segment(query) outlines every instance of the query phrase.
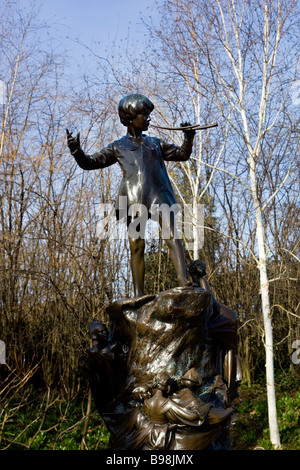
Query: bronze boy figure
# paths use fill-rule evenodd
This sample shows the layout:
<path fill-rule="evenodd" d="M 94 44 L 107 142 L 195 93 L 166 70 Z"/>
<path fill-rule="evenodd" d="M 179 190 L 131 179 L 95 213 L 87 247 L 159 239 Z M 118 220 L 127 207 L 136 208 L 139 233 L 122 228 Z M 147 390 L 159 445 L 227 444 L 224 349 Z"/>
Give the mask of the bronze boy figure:
<path fill-rule="evenodd" d="M 119 196 L 127 196 L 127 210 L 134 204 L 141 204 L 147 208 L 149 218 L 151 211 L 151 206 L 166 204 L 170 207 L 177 202 L 169 179 L 164 161 L 187 161 L 191 154 L 195 130 L 184 130 L 184 141 L 180 148 L 172 144 L 168 144 L 158 138 L 146 136 L 142 131 L 147 131 L 150 121 L 150 114 L 154 108 L 153 103 L 143 95 L 137 94 L 131 94 L 123 98 L 119 103 L 118 110 L 122 124 L 127 127 L 127 135 L 110 144 L 99 152 L 87 156 L 80 147 L 79 133 L 75 139 L 67 129 L 68 148 L 80 167 L 85 170 L 91 170 L 104 168 L 118 162 L 123 172 L 123 177 L 119 191 Z M 144 233 L 145 227 L 140 226 L 140 237 L 134 237 L 129 233 L 129 238 L 131 254 L 131 265 L 135 298 L 143 295 L 145 265 L 144 264 L 144 252 L 145 248 Z M 165 240 L 169 249 L 171 258 L 176 270 L 179 286 L 188 284 L 183 248 L 181 240 L 175 237 L 175 214 L 170 211 L 170 237 Z M 116 204 L 116 214 L 118 219 L 122 218 L 120 213 L 119 198 Z M 132 214 L 127 220 L 128 228 L 131 221 L 136 215 Z M 162 226 L 161 212 L 158 216 L 160 225 Z"/>

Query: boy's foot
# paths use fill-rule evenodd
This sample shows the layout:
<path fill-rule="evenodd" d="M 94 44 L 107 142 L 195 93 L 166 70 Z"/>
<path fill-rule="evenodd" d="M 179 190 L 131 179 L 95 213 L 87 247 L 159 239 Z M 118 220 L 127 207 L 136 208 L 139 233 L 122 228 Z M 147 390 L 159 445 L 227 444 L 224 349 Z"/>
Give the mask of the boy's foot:
<path fill-rule="evenodd" d="M 181 282 L 179 279 L 179 285 L 183 287 L 188 286 L 192 286 L 192 281 L 190 281 L 187 279 L 183 279 Z"/>

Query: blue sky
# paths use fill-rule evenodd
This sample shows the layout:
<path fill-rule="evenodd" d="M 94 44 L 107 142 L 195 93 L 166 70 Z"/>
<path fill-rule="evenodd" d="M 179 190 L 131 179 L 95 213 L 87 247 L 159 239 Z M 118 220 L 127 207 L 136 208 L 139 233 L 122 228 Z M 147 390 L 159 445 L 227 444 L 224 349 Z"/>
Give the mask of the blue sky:
<path fill-rule="evenodd" d="M 39 11 L 38 22 L 47 24 L 51 27 L 50 36 L 54 45 L 61 46 L 61 50 L 66 51 L 69 58 L 69 65 L 77 71 L 77 63 L 86 63 L 82 56 L 87 54 L 87 49 L 78 42 L 95 49 L 98 55 L 105 56 L 113 42 L 122 43 L 127 36 L 142 48 L 145 31 L 141 21 L 141 16 L 148 17 L 155 17 L 155 0 L 18 0 L 16 4 L 31 12 L 31 5 L 34 4 Z M 0 105 L 4 103 L 6 90 L 2 80 L 0 80 Z M 50 40 L 48 35 L 46 41 Z"/>
<path fill-rule="evenodd" d="M 140 19 L 142 14 L 143 16 L 155 15 L 155 0 L 37 0 L 35 5 L 40 6 L 40 18 L 53 26 L 51 34 L 55 36 L 59 41 L 63 41 L 65 46 L 74 58 L 79 52 L 78 40 L 89 47 L 98 42 L 98 48 L 103 53 L 113 41 L 119 42 L 124 40 L 129 35 L 130 39 L 143 39 L 145 31 Z"/>

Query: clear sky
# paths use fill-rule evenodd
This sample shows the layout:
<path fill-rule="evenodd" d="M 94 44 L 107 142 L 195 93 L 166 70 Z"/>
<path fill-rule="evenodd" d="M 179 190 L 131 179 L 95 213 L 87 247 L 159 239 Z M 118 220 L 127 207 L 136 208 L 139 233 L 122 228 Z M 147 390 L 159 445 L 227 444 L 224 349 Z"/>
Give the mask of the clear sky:
<path fill-rule="evenodd" d="M 130 39 L 142 40 L 145 32 L 145 30 L 140 19 L 142 15 L 146 17 L 155 14 L 155 0 L 36 0 L 36 5 L 40 7 L 40 18 L 53 26 L 51 34 L 54 34 L 57 39 L 64 42 L 64 46 L 71 52 L 71 55 L 75 55 L 79 52 L 78 40 L 82 43 L 89 47 L 98 42 L 98 49 L 103 53 L 112 42 L 118 42 L 122 41 L 129 35 Z"/>

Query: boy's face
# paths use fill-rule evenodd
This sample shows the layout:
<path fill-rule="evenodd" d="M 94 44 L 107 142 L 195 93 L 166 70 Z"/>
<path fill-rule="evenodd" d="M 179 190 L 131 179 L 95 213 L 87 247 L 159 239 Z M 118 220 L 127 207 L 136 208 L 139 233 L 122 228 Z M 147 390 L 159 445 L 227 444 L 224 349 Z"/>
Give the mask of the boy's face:
<path fill-rule="evenodd" d="M 146 131 L 148 128 L 151 120 L 150 116 L 150 112 L 145 111 L 145 112 L 140 113 L 134 117 L 133 121 L 132 119 L 132 124 L 135 129 L 142 131 Z"/>

